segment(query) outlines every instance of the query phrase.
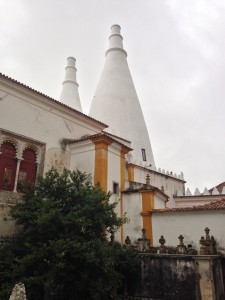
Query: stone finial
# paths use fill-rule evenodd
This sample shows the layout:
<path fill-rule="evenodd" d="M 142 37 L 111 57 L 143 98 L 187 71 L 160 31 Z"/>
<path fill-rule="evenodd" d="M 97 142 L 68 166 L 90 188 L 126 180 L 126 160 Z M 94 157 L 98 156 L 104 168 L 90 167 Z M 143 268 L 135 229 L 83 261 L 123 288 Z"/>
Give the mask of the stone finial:
<path fill-rule="evenodd" d="M 131 246 L 131 241 L 128 235 L 125 240 L 125 245 L 127 246 Z"/>
<path fill-rule="evenodd" d="M 146 186 L 150 186 L 150 175 L 148 173 L 146 176 Z"/>
<path fill-rule="evenodd" d="M 166 241 L 163 235 L 162 234 L 159 240 L 160 246 L 164 246 L 164 245 Z"/>
<path fill-rule="evenodd" d="M 202 236 L 199 242 L 201 246 L 200 247 L 200 255 L 213 255 L 217 253 L 216 244 L 216 242 L 213 236 L 209 237 L 211 236 L 209 234 L 210 230 L 207 226 L 205 229 L 206 237 Z"/>
<path fill-rule="evenodd" d="M 26 300 L 27 298 L 26 299 L 26 294 L 25 287 L 23 283 L 20 282 L 16 284 L 12 291 L 12 293 L 9 299 L 10 300 Z"/>
<path fill-rule="evenodd" d="M 177 249 L 176 250 L 178 254 L 185 254 L 187 253 L 187 249 L 183 242 L 184 238 L 181 234 L 178 238 L 179 240 L 179 245 L 177 245 Z"/>
<path fill-rule="evenodd" d="M 142 231 L 142 237 L 137 240 L 137 249 L 141 252 L 148 252 L 150 249 L 150 239 L 147 239 L 146 234 L 146 229 L 144 228 L 140 231 Z"/>
<path fill-rule="evenodd" d="M 183 246 L 185 244 L 183 243 L 184 237 L 181 235 L 178 237 L 180 244 L 178 244 Z"/>
<path fill-rule="evenodd" d="M 210 235 L 209 234 L 210 230 L 207 226 L 205 229 L 206 236 L 206 240 L 209 240 L 210 239 Z"/>
<path fill-rule="evenodd" d="M 164 192 L 165 191 L 164 186 L 161 186 L 161 191 Z"/>
<path fill-rule="evenodd" d="M 167 253 L 167 249 L 165 245 L 166 241 L 163 235 L 162 234 L 159 240 L 160 245 L 159 248 L 159 252 L 160 254 L 164 254 Z"/>

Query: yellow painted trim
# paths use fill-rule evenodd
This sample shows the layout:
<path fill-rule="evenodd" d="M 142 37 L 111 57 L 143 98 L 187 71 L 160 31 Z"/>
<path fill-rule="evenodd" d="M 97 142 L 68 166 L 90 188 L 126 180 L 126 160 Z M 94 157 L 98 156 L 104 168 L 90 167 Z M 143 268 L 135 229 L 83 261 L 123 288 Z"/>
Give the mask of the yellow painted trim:
<path fill-rule="evenodd" d="M 123 205 L 123 198 L 122 191 L 124 190 L 125 186 L 125 181 L 126 167 L 125 154 L 129 153 L 128 152 L 128 149 L 124 147 L 123 146 L 120 152 L 120 216 L 122 219 L 124 214 Z M 121 243 L 122 245 L 124 242 L 124 229 L 122 224 L 120 231 L 120 235 Z"/>
<path fill-rule="evenodd" d="M 112 142 L 108 140 L 108 139 L 104 137 L 100 137 L 93 140 L 92 141 L 95 145 L 95 158 L 94 177 L 94 185 L 99 184 L 103 190 L 103 191 L 107 192 L 108 190 L 107 182 L 108 180 L 108 147 Z"/>
<path fill-rule="evenodd" d="M 146 230 L 146 237 L 151 240 L 150 241 L 151 247 L 153 244 L 153 240 L 152 221 L 152 217 L 150 212 L 154 209 L 154 191 L 148 190 L 143 190 L 141 191 L 142 195 L 142 214 L 141 212 L 143 223 L 143 228 L 147 229 Z"/>
<path fill-rule="evenodd" d="M 128 165 L 128 181 L 134 181 L 134 165 Z"/>

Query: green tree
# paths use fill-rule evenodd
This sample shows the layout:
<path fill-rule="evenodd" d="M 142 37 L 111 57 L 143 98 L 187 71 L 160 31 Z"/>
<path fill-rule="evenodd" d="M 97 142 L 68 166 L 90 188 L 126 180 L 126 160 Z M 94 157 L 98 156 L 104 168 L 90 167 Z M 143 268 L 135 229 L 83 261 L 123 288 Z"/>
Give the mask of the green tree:
<path fill-rule="evenodd" d="M 14 285 L 13 276 L 12 277 L 14 267 L 15 257 L 14 248 L 12 243 L 5 242 L 2 244 L 0 244 L 0 299 L 9 299 L 10 293 Z"/>
<path fill-rule="evenodd" d="M 40 178 L 38 183 L 33 191 L 28 191 L 25 195 L 23 201 L 15 206 L 12 211 L 12 216 L 20 227 L 20 231 L 17 238 L 17 242 L 13 244 L 15 256 L 11 261 L 12 277 L 14 281 L 21 280 L 26 285 L 28 299 L 36 300 L 51 299 L 57 300 L 78 299 L 116 299 L 117 291 L 122 285 L 124 277 L 124 272 L 134 272 L 136 264 L 135 253 L 128 252 L 115 243 L 110 243 L 107 238 L 112 233 L 116 232 L 126 219 L 119 218 L 115 212 L 116 203 L 110 203 L 109 199 L 110 195 L 105 193 L 98 187 L 94 187 L 86 174 L 81 172 L 64 170 L 63 175 L 53 169 L 48 172 L 44 178 Z"/>

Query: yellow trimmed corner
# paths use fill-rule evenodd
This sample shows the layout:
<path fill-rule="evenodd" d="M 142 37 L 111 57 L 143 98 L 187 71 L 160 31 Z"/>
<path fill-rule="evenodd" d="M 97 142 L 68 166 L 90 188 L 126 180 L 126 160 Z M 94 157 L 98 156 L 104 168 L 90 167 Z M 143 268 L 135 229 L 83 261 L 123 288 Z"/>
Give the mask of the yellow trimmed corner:
<path fill-rule="evenodd" d="M 151 212 L 154 208 L 154 191 L 152 190 L 141 190 L 142 198 L 142 214 L 141 212 L 143 223 L 143 228 L 147 229 L 146 230 L 146 236 L 149 240 L 150 238 L 150 244 L 152 247 L 153 243 L 152 222 Z"/>
<path fill-rule="evenodd" d="M 107 183 L 108 179 L 108 146 L 113 142 L 105 136 L 101 136 L 92 140 L 92 141 L 95 145 L 95 158 L 94 177 L 94 185 L 100 184 L 101 188 L 106 192 L 108 191 Z"/>
<path fill-rule="evenodd" d="M 134 179 L 134 165 L 133 164 L 129 164 L 128 167 L 128 181 L 132 181 L 133 183 Z"/>

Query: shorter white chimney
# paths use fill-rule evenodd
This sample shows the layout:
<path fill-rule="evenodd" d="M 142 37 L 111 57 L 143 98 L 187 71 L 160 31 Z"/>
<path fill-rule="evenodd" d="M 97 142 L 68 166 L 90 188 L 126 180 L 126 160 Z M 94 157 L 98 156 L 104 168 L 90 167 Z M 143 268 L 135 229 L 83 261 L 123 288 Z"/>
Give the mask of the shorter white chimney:
<path fill-rule="evenodd" d="M 74 57 L 68 57 L 67 60 L 67 65 L 65 69 L 65 78 L 63 82 L 63 86 L 60 97 L 60 101 L 64 104 L 65 104 L 81 112 L 82 112 L 82 110 L 78 89 L 79 84 L 78 86 L 76 75 L 77 70 L 75 66 L 76 61 Z"/>

